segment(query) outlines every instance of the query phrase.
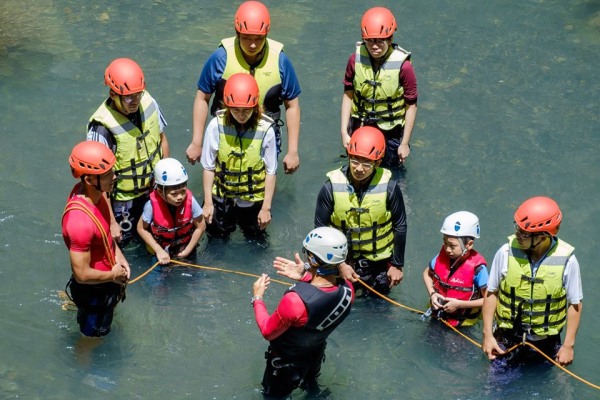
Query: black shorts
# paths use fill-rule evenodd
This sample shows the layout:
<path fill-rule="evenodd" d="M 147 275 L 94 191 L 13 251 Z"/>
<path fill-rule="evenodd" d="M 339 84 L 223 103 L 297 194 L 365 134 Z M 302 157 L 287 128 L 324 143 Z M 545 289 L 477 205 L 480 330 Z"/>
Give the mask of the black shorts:
<path fill-rule="evenodd" d="M 258 222 L 258 215 L 262 207 L 263 202 L 259 201 L 249 207 L 239 207 L 232 198 L 227 198 L 222 201 L 213 197 L 214 210 L 212 223 L 207 225 L 206 231 L 210 235 L 222 237 L 227 237 L 236 230 L 236 226 L 239 226 L 244 235 L 252 237 L 260 237 L 264 235 L 265 231 L 260 229 Z"/>
<path fill-rule="evenodd" d="M 122 285 L 114 283 L 95 284 L 91 285 L 78 283 L 72 278 L 67 286 L 70 291 L 71 298 L 78 308 L 77 319 L 81 333 L 87 336 L 98 337 L 107 335 L 110 331 L 114 313 L 114 309 L 119 301 L 124 298 L 124 289 Z"/>
<path fill-rule="evenodd" d="M 503 357 L 498 357 L 494 362 L 498 360 L 497 364 L 504 366 L 508 366 L 530 364 L 539 364 L 547 361 L 541 354 L 532 348 L 526 345 L 522 345 Z M 561 346 L 561 340 L 560 335 L 552 335 L 540 340 L 530 342 L 549 357 L 553 360 Z M 499 346 L 505 350 L 510 348 L 517 344 L 522 342 L 522 337 L 518 337 L 514 335 L 512 330 L 499 328 L 494 332 L 494 336 L 498 342 Z"/>

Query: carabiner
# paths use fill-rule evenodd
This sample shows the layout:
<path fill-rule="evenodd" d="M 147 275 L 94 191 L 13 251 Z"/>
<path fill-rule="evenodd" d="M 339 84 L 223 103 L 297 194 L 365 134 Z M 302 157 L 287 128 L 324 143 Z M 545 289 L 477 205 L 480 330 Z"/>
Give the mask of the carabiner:
<path fill-rule="evenodd" d="M 118 223 L 120 227 L 123 232 L 128 232 L 132 229 L 133 223 L 128 219 L 130 215 L 131 214 L 127 211 L 123 211 L 121 215 L 122 215 L 123 219 Z"/>

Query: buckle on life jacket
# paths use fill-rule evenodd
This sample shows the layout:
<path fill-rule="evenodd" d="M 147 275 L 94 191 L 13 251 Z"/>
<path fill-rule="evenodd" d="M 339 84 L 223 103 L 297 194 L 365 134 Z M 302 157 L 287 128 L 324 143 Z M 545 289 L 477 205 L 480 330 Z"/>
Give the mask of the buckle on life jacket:
<path fill-rule="evenodd" d="M 242 157 L 244 156 L 244 152 L 237 152 L 233 150 L 230 153 L 230 155 L 232 155 L 236 157 Z"/>

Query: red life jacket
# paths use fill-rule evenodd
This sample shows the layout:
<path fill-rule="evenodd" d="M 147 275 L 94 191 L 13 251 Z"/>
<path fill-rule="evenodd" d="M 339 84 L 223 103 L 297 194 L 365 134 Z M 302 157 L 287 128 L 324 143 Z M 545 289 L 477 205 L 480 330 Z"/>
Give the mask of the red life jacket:
<path fill-rule="evenodd" d="M 150 199 L 153 210 L 153 219 L 151 225 L 151 232 L 154 238 L 163 249 L 169 246 L 169 252 L 171 255 L 176 254 L 185 248 L 190 241 L 195 227 L 193 223 L 192 206 L 192 202 L 193 196 L 190 190 L 186 188 L 186 197 L 182 204 L 175 210 L 175 216 L 171 212 L 168 203 L 154 191 L 150 195 Z"/>
<path fill-rule="evenodd" d="M 475 287 L 474 280 L 478 266 L 487 264 L 483 256 L 474 250 L 471 250 L 468 257 L 462 263 L 451 270 L 451 261 L 442 247 L 435 262 L 433 278 L 434 287 L 442 296 L 466 301 L 480 298 L 481 296 L 479 289 Z M 457 312 L 452 314 L 445 313 L 441 316 L 453 326 L 464 325 L 472 325 L 476 322 L 481 312 L 481 308 L 473 308 L 469 309 L 462 309 Z"/>

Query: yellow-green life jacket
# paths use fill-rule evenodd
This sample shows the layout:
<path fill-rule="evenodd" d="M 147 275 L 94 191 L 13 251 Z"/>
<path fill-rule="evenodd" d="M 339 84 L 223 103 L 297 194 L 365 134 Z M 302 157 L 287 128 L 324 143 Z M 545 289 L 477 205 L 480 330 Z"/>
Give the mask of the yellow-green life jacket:
<path fill-rule="evenodd" d="M 375 261 L 386 259 L 392 257 L 393 245 L 393 235 L 391 213 L 387 207 L 387 187 L 391 177 L 390 171 L 382 168 L 377 168 L 371 181 L 360 202 L 345 173 L 340 169 L 333 170 L 327 174 L 333 189 L 334 210 L 331 216 L 331 224 L 346 234 L 349 239 L 351 250 L 350 256 L 355 259 L 361 257 Z"/>
<path fill-rule="evenodd" d="M 215 178 L 213 186 L 213 195 L 222 198 L 237 198 L 253 202 L 264 200 L 266 174 L 265 163 L 261 156 L 262 145 L 268 129 L 275 122 L 265 115 L 263 115 L 256 130 L 238 133 L 237 129 L 233 126 L 224 124 L 224 111 L 217 111 L 219 138 L 219 144 L 215 169 Z"/>
<path fill-rule="evenodd" d="M 283 44 L 267 38 L 264 51 L 265 53 L 262 59 L 258 65 L 251 67 L 245 60 L 237 37 L 222 39 L 221 46 L 226 50 L 227 56 L 227 62 L 221 79 L 225 81 L 232 75 L 236 73 L 249 73 L 253 75 L 257 82 L 259 89 L 259 102 L 264 112 L 275 119 L 279 118 L 279 108 L 282 103 L 281 94 L 281 88 L 282 82 L 279 67 L 279 58 L 280 54 L 283 49 Z"/>
<path fill-rule="evenodd" d="M 405 122 L 405 112 L 404 89 L 400 84 L 399 79 L 401 67 L 404 62 L 410 59 L 410 53 L 394 44 L 392 52 L 380 67 L 376 74 L 374 74 L 369 54 L 363 42 L 358 42 L 356 47 L 355 60 L 354 91 L 351 115 L 355 118 L 360 119 L 363 124 L 376 124 L 381 130 L 390 130 L 399 125 L 404 126 Z"/>
<path fill-rule="evenodd" d="M 108 106 L 108 99 L 97 109 L 90 119 L 90 123 L 95 121 L 101 124 L 112 133 L 116 143 L 116 156 L 115 172 L 117 176 L 117 182 L 113 194 L 115 201 L 127 201 L 138 197 L 150 191 L 153 175 L 154 167 L 161 158 L 161 136 L 158 110 L 153 98 L 145 91 L 139 105 L 140 118 L 142 126 L 141 130 L 124 115 Z"/>
<path fill-rule="evenodd" d="M 521 323 L 521 327 L 525 332 L 540 335 L 558 335 L 566 322 L 567 310 L 566 290 L 563 286 L 563 276 L 565 267 L 574 250 L 572 246 L 558 239 L 556 244 L 548 253 L 537 270 L 535 277 L 532 277 L 531 265 L 526 252 L 519 247 L 516 237 L 512 234 L 509 238 L 508 270 L 505 278 L 500 284 L 496 314 L 497 323 L 500 328 L 513 329 L 515 323 Z"/>

